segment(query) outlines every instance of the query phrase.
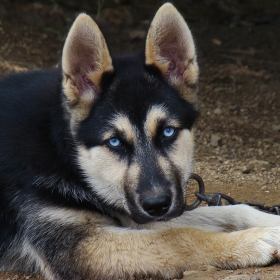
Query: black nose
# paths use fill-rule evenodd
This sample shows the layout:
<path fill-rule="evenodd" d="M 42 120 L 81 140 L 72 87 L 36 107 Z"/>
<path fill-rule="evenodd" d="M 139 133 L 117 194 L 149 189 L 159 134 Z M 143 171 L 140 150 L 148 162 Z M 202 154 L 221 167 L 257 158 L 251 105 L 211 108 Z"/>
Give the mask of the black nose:
<path fill-rule="evenodd" d="M 145 211 L 151 216 L 161 216 L 166 213 L 167 213 L 169 209 L 171 204 L 171 200 L 170 196 L 164 195 L 153 198 L 149 198 L 143 201 L 142 202 L 142 206 Z"/>

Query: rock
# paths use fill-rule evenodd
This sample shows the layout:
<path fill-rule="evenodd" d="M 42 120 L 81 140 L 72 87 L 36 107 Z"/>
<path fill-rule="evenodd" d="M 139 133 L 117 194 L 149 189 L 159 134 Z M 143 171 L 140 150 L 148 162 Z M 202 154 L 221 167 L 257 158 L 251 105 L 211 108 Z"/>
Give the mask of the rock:
<path fill-rule="evenodd" d="M 221 137 L 220 136 L 216 134 L 212 134 L 211 136 L 210 143 L 213 147 L 217 147 L 222 145 Z"/>
<path fill-rule="evenodd" d="M 222 114 L 222 110 L 219 108 L 217 108 L 213 111 L 215 115 L 221 115 Z"/>
<path fill-rule="evenodd" d="M 256 167 L 263 168 L 267 170 L 271 168 L 269 167 L 271 167 L 269 162 L 268 161 L 260 160 L 253 160 L 249 162 L 250 167 L 251 167 L 253 170 L 255 166 Z"/>
<path fill-rule="evenodd" d="M 280 173 L 280 168 L 276 167 L 275 167 L 270 170 L 273 172 L 275 172 Z"/>
<path fill-rule="evenodd" d="M 250 166 L 243 166 L 242 169 L 241 168 L 243 174 L 248 174 L 252 171 L 252 167 Z"/>
<path fill-rule="evenodd" d="M 257 176 L 253 175 L 251 178 L 252 180 L 256 182 L 257 180 L 258 182 L 258 180 Z"/>
<path fill-rule="evenodd" d="M 261 280 L 261 278 L 257 275 L 255 275 L 251 277 L 250 280 Z"/>

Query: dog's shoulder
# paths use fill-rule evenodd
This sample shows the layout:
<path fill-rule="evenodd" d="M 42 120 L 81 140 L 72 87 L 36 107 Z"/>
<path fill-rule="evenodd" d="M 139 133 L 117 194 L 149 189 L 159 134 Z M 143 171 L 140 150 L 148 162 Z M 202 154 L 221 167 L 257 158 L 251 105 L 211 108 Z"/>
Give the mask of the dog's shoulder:
<path fill-rule="evenodd" d="M 41 96 L 41 97 L 49 95 L 50 96 L 58 95 L 61 90 L 61 71 L 58 69 L 38 70 L 34 71 L 22 72 L 5 76 L 0 79 L 0 89 L 1 107 L 6 107 L 5 102 L 14 102 L 16 106 L 16 100 L 22 100 L 22 102 L 27 99 L 32 100 L 36 96 Z"/>
<path fill-rule="evenodd" d="M 61 139 L 68 139 L 67 128 L 67 123 L 65 120 L 65 113 L 61 105 L 61 71 L 57 70 L 41 70 L 14 74 L 4 77 L 0 81 L 0 154 L 0 169 L 2 181 L 8 180 L 11 185 L 14 182 L 33 182 L 32 175 L 47 174 L 51 172 L 55 169 L 60 170 L 62 166 L 60 153 L 65 154 L 73 154 L 71 144 L 60 145 Z M 66 129 L 60 129 L 61 126 Z"/>

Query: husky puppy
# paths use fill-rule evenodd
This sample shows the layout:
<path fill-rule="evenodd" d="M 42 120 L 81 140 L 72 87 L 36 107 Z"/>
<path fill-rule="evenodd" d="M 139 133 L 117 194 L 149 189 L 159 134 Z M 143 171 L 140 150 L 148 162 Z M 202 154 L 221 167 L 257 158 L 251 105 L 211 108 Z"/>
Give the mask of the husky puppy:
<path fill-rule="evenodd" d="M 192 169 L 194 143 L 193 128 L 197 115 L 196 91 L 199 72 L 193 37 L 183 18 L 171 4 L 167 3 L 160 8 L 154 17 L 147 35 L 145 52 L 113 58 L 109 54 L 104 38 L 95 22 L 85 14 L 79 15 L 70 30 L 64 46 L 61 71 L 38 71 L 13 75 L 2 79 L 0 88 L 0 270 L 16 270 L 42 274 L 46 280 L 127 279 L 131 277 L 158 277 L 166 279 L 178 277 L 191 265 L 207 264 L 229 269 L 251 266 L 265 266 L 279 257 L 280 241 L 280 217 L 263 213 L 246 206 L 202 207 L 190 212 L 184 212 L 186 191 L 185 187 Z"/>

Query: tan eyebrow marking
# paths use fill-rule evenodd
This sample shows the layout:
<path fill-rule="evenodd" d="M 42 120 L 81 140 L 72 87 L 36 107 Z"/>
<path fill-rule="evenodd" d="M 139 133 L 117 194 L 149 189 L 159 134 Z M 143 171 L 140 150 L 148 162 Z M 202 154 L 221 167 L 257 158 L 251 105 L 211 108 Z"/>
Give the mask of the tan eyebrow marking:
<path fill-rule="evenodd" d="M 116 130 L 120 132 L 129 143 L 134 143 L 136 140 L 137 135 L 137 131 L 133 124 L 130 122 L 129 118 L 123 115 L 119 114 L 117 114 L 112 120 L 110 123 L 114 126 L 114 129 L 111 130 L 106 132 L 103 136 L 104 141 L 105 140 L 113 136 L 113 135 Z"/>
<path fill-rule="evenodd" d="M 164 107 L 159 105 L 155 105 L 157 106 L 154 106 L 148 111 L 144 126 L 147 136 L 151 139 L 155 136 L 157 131 L 158 125 L 161 121 L 166 120 L 167 124 L 171 126 L 177 127 L 180 125 L 179 124 L 176 120 L 172 119 L 169 118 L 167 113 Z"/>

